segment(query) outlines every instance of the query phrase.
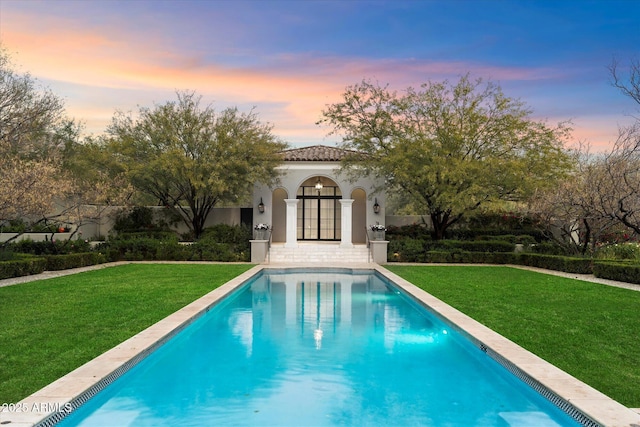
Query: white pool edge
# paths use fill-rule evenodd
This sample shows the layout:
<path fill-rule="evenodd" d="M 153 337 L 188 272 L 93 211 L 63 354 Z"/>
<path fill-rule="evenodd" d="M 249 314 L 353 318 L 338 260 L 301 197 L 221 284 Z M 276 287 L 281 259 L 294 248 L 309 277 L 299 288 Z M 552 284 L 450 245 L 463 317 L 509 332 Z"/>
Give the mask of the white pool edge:
<path fill-rule="evenodd" d="M 259 265 L 254 267 L 99 356 L 15 404 L 12 411 L 0 411 L 0 426 L 21 427 L 40 425 L 53 425 L 57 422 L 56 415 L 76 407 L 80 398 L 84 402 L 101 389 L 100 384 L 110 381 L 128 369 L 223 298 L 235 290 L 264 269 L 316 268 L 320 265 L 281 264 L 277 266 Z M 503 358 L 547 389 L 599 424 L 609 427 L 640 427 L 640 414 L 626 407 L 528 351 L 381 266 L 376 264 L 352 266 L 333 266 L 353 270 L 365 269 L 377 271 L 419 302 L 489 349 L 493 353 Z"/>

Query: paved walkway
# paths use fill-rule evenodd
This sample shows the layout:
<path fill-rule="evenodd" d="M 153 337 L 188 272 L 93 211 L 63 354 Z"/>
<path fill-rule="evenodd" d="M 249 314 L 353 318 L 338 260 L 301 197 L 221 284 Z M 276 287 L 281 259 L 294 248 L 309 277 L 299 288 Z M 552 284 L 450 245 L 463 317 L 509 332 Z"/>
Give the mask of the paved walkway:
<path fill-rule="evenodd" d="M 39 274 L 0 280 L 0 287 L 8 286 L 16 284 L 51 278 L 64 276 L 77 273 L 133 263 L 132 261 L 121 261 L 85 267 L 58 271 L 47 271 Z M 640 285 L 626 283 L 607 279 L 597 278 L 591 274 L 582 274 L 568 273 L 532 267 L 516 265 L 507 265 L 510 267 L 517 268 L 558 276 L 613 286 L 638 291 L 640 291 Z M 184 262 L 158 261 L 144 261 L 140 263 L 186 263 Z M 445 265 L 460 266 L 465 264 L 422 264 L 425 265 Z M 190 263 L 200 263 L 209 264 L 212 262 L 199 262 L 195 261 Z M 417 265 L 415 264 L 396 263 L 399 265 Z M 467 264 L 476 266 L 485 264 Z M 388 265 L 396 264 L 395 262 Z"/>

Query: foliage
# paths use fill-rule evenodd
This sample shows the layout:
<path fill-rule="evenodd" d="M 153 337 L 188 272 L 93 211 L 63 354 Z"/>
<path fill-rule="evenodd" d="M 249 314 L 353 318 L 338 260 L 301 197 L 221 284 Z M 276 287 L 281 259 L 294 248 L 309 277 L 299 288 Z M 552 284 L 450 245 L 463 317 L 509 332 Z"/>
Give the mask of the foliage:
<path fill-rule="evenodd" d="M 110 261 L 119 261 L 123 260 L 132 261 L 146 261 L 159 260 L 158 254 L 164 246 L 175 247 L 179 245 L 177 241 L 165 241 L 147 237 L 139 236 L 135 237 L 123 236 L 115 239 L 110 239 L 106 242 L 98 246 L 97 250 L 105 253 Z M 167 252 L 165 249 L 163 253 Z"/>
<path fill-rule="evenodd" d="M 34 274 L 38 274 L 44 271 L 46 267 L 46 259 L 39 257 L 30 257 L 24 258 L 5 261 L 0 261 L 0 279 L 24 276 Z"/>
<path fill-rule="evenodd" d="M 147 265 L 140 264 L 106 268 L 84 273 L 0 288 L 0 302 L 2 314 L 0 321 L 0 402 L 17 402 L 27 396 L 106 351 L 251 268 L 249 264 L 199 265 Z"/>
<path fill-rule="evenodd" d="M 247 249 L 249 246 L 249 241 L 252 237 L 252 233 L 249 227 L 240 225 L 239 226 L 235 226 L 224 224 L 217 224 L 213 226 L 206 228 L 200 240 L 208 240 L 239 245 L 246 245 Z"/>
<path fill-rule="evenodd" d="M 61 172 L 59 139 L 69 122 L 64 117 L 63 101 L 45 88 L 40 87 L 29 74 L 19 75 L 13 69 L 9 58 L 4 50 L 0 50 L 0 222 L 25 217 L 38 218 L 51 212 L 55 200 L 64 193 L 67 183 L 66 178 Z"/>
<path fill-rule="evenodd" d="M 387 248 L 389 261 L 400 262 L 425 262 L 425 251 L 424 240 L 421 239 L 406 238 L 402 239 L 392 239 L 390 240 Z"/>
<path fill-rule="evenodd" d="M 272 127 L 259 121 L 255 112 L 241 113 L 235 108 L 229 108 L 218 113 L 210 106 L 200 108 L 200 98 L 193 93 L 178 93 L 178 102 L 168 102 L 152 109 L 141 108 L 137 119 L 122 113 L 117 113 L 108 129 L 110 137 L 109 148 L 115 155 L 119 166 L 126 174 L 136 189 L 154 198 L 162 205 L 177 212 L 197 238 L 202 234 L 207 217 L 215 205 L 226 202 L 236 203 L 248 195 L 256 182 L 269 183 L 277 177 L 276 167 L 281 163 L 280 151 L 287 146 L 271 134 Z"/>
<path fill-rule="evenodd" d="M 170 223 L 174 224 L 180 220 L 172 217 L 168 221 L 162 218 L 156 219 L 154 215 L 154 210 L 148 207 L 137 206 L 129 209 L 122 209 L 116 214 L 114 222 L 113 230 L 119 233 L 125 232 L 146 231 L 170 231 Z"/>
<path fill-rule="evenodd" d="M 427 227 L 423 224 L 414 223 L 409 225 L 399 226 L 387 226 L 387 233 L 386 237 L 390 240 L 406 238 L 422 239 L 423 240 L 427 239 L 431 239 L 431 233 Z"/>
<path fill-rule="evenodd" d="M 45 257 L 46 261 L 46 271 L 55 271 L 83 267 L 105 263 L 107 260 L 103 254 L 95 252 L 87 252 L 83 253 L 75 253 L 59 255 L 49 255 Z"/>
<path fill-rule="evenodd" d="M 640 235 L 640 200 L 638 196 L 640 189 L 640 121 L 636 120 L 632 125 L 618 128 L 618 137 L 611 150 L 603 155 L 591 156 L 586 146 L 574 151 L 576 170 L 570 174 L 553 189 L 539 192 L 531 201 L 531 209 L 546 226 L 547 235 L 568 250 L 582 254 L 593 253 L 601 243 L 609 241 L 607 235 L 617 232 L 624 226 L 626 233 L 633 232 Z M 616 60 L 610 67 L 613 86 L 640 105 L 640 63 L 631 60 L 628 74 L 621 71 Z"/>
<path fill-rule="evenodd" d="M 528 253 L 518 254 L 519 264 L 534 267 L 570 273 L 583 274 L 591 274 L 593 271 L 592 267 L 593 261 L 589 258 L 573 257 Z"/>
<path fill-rule="evenodd" d="M 437 250 L 425 252 L 425 262 L 430 263 L 454 263 L 477 264 L 518 264 L 518 254 L 511 252 L 468 252 L 460 250 L 447 251 Z"/>
<path fill-rule="evenodd" d="M 250 244 L 249 242 L 252 237 L 252 232 L 250 228 L 245 226 L 232 226 L 223 224 L 219 224 L 212 227 L 207 228 L 201 238 L 193 244 L 191 248 L 193 251 L 192 259 L 201 260 L 236 261 L 250 261 Z"/>
<path fill-rule="evenodd" d="M 640 243 L 629 242 L 627 243 L 615 243 L 599 247 L 595 254 L 595 259 L 612 260 L 634 260 L 640 262 Z"/>
<path fill-rule="evenodd" d="M 403 239 L 394 239 L 390 240 L 387 248 L 389 261 L 408 262 L 456 262 L 455 258 L 456 254 L 470 260 L 472 256 L 467 253 L 479 252 L 484 254 L 484 258 L 473 256 L 474 261 L 467 262 L 493 262 L 482 260 L 488 258 L 492 258 L 490 253 L 513 253 L 516 246 L 512 243 L 498 240 L 474 241 L 466 241 L 444 240 L 439 241 L 405 238 Z M 434 261 L 434 257 L 442 260 L 443 254 L 447 254 L 444 261 Z"/>
<path fill-rule="evenodd" d="M 640 265 L 620 262 L 614 262 L 596 261 L 593 266 L 593 273 L 596 277 L 629 283 L 640 284 Z"/>
<path fill-rule="evenodd" d="M 238 262 L 248 262 L 250 253 L 249 251 L 237 251 L 236 246 L 226 243 L 222 243 L 204 239 L 206 240 L 199 240 L 190 246 L 191 252 L 191 260 L 204 261 Z"/>
<path fill-rule="evenodd" d="M 541 242 L 531 246 L 529 249 L 530 252 L 538 254 L 553 255 L 567 255 L 567 250 L 565 246 L 560 245 L 556 242 Z"/>
<path fill-rule="evenodd" d="M 135 193 L 133 188 L 128 181 L 123 169 L 119 167 L 114 154 L 110 150 L 103 137 L 98 138 L 86 137 L 81 141 L 78 134 L 70 134 L 65 142 L 63 167 L 72 175 L 74 187 L 69 196 L 90 205 L 107 206 L 130 206 Z"/>
<path fill-rule="evenodd" d="M 20 241 L 11 243 L 7 246 L 7 249 L 17 253 L 39 255 L 53 255 L 75 253 L 81 253 L 90 251 L 90 245 L 88 242 L 81 240 L 60 240 L 34 241 L 29 239 L 25 239 Z"/>
<path fill-rule="evenodd" d="M 354 154 L 344 160 L 343 167 L 354 175 L 368 175 L 386 177 L 385 186 L 409 197 L 416 212 L 426 212 L 431 219 L 434 239 L 443 239 L 448 227 L 484 206 L 506 200 L 519 200 L 532 193 L 534 189 L 552 186 L 555 179 L 570 169 L 569 157 L 563 152 L 563 140 L 570 130 L 564 123 L 552 128 L 530 118 L 531 111 L 520 101 L 506 97 L 497 85 L 490 83 L 482 87 L 482 80 L 472 81 L 465 75 L 457 84 L 426 82 L 419 91 L 409 87 L 403 96 L 367 81 L 347 88 L 341 101 L 324 109 L 322 122 L 332 127 L 332 132 L 343 135 L 343 148 L 354 150 Z"/>
<path fill-rule="evenodd" d="M 250 247 L 251 231 L 248 227 L 219 224 L 205 230 L 200 239 L 192 244 L 180 244 L 174 232 L 150 231 L 131 233 L 122 233 L 112 237 L 106 242 L 100 245 L 97 249 L 106 254 L 109 260 L 114 261 L 124 260 L 141 261 L 163 260 L 176 261 L 200 261 L 243 262 L 250 260 Z"/>

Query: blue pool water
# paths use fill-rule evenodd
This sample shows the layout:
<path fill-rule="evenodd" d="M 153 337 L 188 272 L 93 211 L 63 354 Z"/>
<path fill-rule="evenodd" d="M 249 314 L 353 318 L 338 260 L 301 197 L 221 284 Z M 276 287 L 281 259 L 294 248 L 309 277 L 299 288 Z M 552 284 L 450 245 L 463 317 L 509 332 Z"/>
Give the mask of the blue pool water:
<path fill-rule="evenodd" d="M 258 276 L 203 315 L 61 422 L 60 426 L 188 426 L 237 425 L 272 426 L 537 426 L 574 426 L 578 424 L 562 411 L 507 371 L 464 337 L 402 294 L 376 273 L 303 271 L 288 273 L 282 270 Z"/>

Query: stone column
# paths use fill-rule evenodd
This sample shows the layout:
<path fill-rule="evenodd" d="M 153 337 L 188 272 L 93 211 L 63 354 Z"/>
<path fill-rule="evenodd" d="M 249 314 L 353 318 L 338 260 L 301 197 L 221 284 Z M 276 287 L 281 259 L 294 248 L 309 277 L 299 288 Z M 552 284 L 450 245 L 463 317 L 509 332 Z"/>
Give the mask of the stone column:
<path fill-rule="evenodd" d="M 341 207 L 341 242 L 340 247 L 351 248 L 353 247 L 352 238 L 352 206 L 355 199 L 340 199 Z"/>
<path fill-rule="evenodd" d="M 287 248 L 297 248 L 297 207 L 299 200 L 297 199 L 284 199 L 286 206 L 286 242 L 284 246 Z"/>

